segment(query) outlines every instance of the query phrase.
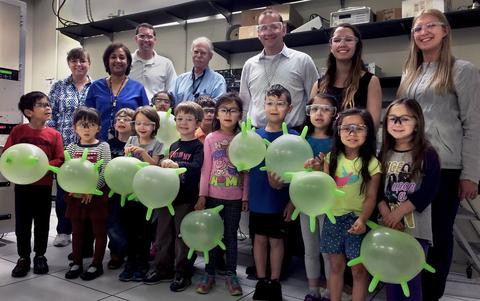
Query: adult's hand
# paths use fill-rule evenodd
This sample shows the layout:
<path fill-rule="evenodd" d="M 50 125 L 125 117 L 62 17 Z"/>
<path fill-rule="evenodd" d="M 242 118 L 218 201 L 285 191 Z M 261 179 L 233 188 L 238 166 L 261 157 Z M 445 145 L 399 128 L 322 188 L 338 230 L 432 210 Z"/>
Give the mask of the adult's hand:
<path fill-rule="evenodd" d="M 458 197 L 459 195 L 460 200 L 466 199 L 471 200 L 477 197 L 478 193 L 478 184 L 472 181 L 464 179 L 461 179 L 459 183 L 459 192 Z"/>

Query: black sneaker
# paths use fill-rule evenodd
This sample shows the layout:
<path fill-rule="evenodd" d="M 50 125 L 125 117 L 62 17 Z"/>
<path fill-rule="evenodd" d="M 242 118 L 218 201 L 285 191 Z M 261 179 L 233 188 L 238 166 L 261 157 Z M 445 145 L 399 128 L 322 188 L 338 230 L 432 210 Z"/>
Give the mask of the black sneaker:
<path fill-rule="evenodd" d="M 161 282 L 169 282 L 173 280 L 173 274 L 165 274 L 161 273 L 155 269 L 151 271 L 143 278 L 143 283 L 149 285 L 157 284 Z"/>
<path fill-rule="evenodd" d="M 135 270 L 133 265 L 129 263 L 128 262 L 125 266 L 124 270 L 120 273 L 119 278 L 120 281 L 127 282 L 131 281 L 133 277 L 133 274 Z"/>
<path fill-rule="evenodd" d="M 29 258 L 25 258 L 21 257 L 22 258 L 19 258 L 16 265 L 12 271 L 11 274 L 11 276 L 17 278 L 26 276 L 30 270 L 30 263 L 31 263 Z"/>
<path fill-rule="evenodd" d="M 47 258 L 46 260 L 45 256 L 35 256 L 33 260 L 33 273 L 38 274 L 46 274 L 49 272 L 49 268 L 47 262 Z"/>
<path fill-rule="evenodd" d="M 281 301 L 283 300 L 282 293 L 281 285 L 279 281 L 277 280 L 271 280 L 269 284 L 269 292 L 270 298 L 269 296 L 269 301 Z"/>
<path fill-rule="evenodd" d="M 255 291 L 252 297 L 253 300 L 269 300 L 269 292 L 270 294 L 269 288 L 270 290 L 269 284 L 267 279 L 263 278 L 263 279 L 258 280 L 257 285 L 256 283 Z"/>
<path fill-rule="evenodd" d="M 94 279 L 102 275 L 103 273 L 103 266 L 98 266 L 90 265 L 88 269 L 83 273 L 80 276 L 81 279 L 87 281 L 93 280 Z"/>
<path fill-rule="evenodd" d="M 180 277 L 176 277 L 172 283 L 170 285 L 170 290 L 173 292 L 179 292 L 183 291 L 189 286 L 193 283 L 192 282 L 190 278 Z"/>
<path fill-rule="evenodd" d="M 79 277 L 82 273 L 83 272 L 83 268 L 82 266 L 77 264 L 73 264 L 70 268 L 69 271 L 66 272 L 65 277 L 67 279 L 75 279 Z"/>

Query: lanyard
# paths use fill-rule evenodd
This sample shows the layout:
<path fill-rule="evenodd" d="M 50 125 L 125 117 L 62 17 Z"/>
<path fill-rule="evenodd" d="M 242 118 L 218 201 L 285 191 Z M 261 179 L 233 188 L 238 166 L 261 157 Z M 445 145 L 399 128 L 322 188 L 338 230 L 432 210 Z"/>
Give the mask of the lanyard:
<path fill-rule="evenodd" d="M 108 132 L 112 132 L 112 131 L 114 127 L 114 117 L 117 104 L 118 97 L 122 90 L 123 90 L 125 82 L 126 82 L 127 76 L 125 76 L 122 81 L 120 86 L 116 94 L 114 93 L 112 83 L 111 76 L 108 81 L 111 94 L 111 99 L 112 107 L 110 117 L 110 126 Z"/>
<path fill-rule="evenodd" d="M 199 95 L 199 93 L 197 93 L 197 91 L 201 84 L 205 76 L 206 70 L 206 68 L 203 72 L 201 76 L 195 79 L 195 76 L 194 69 L 192 69 L 192 94 L 196 99 Z M 195 83 L 198 82 L 198 83 L 196 86 Z"/>

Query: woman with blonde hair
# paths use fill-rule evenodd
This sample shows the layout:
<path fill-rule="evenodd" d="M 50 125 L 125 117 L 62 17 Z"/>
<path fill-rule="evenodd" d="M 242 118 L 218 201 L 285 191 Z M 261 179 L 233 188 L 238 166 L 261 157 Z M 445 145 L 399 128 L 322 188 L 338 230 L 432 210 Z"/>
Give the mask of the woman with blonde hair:
<path fill-rule="evenodd" d="M 454 58 L 451 51 L 451 29 L 445 15 L 436 9 L 429 9 L 421 12 L 413 21 L 409 54 L 405 64 L 397 96 L 416 99 L 421 106 L 425 117 L 425 129 L 427 137 L 439 154 L 441 163 L 440 189 L 432 203 L 432 218 L 433 246 L 429 249 L 427 262 L 436 268 L 436 274 L 423 273 L 423 300 L 433 301 L 442 298 L 452 258 L 453 242 L 453 226 L 460 199 L 473 199 L 477 196 L 480 173 L 480 161 L 478 157 L 480 150 L 480 91 L 480 74 L 478 69 L 469 62 Z"/>

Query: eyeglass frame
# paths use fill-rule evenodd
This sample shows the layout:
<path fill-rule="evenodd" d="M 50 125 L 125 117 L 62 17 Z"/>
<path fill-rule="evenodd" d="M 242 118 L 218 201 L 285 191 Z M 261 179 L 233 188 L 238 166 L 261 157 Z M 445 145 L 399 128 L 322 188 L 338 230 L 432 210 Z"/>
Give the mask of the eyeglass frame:
<path fill-rule="evenodd" d="M 42 108 L 44 109 L 48 107 L 49 108 L 53 107 L 52 106 L 49 102 L 37 102 L 32 106 L 35 107 Z"/>
<path fill-rule="evenodd" d="M 229 114 L 233 115 L 234 114 L 240 114 L 241 112 L 239 108 L 228 108 L 222 107 L 218 109 L 218 113 L 220 114 L 221 113 L 225 115 Z"/>
<path fill-rule="evenodd" d="M 312 107 L 317 106 L 315 107 L 326 108 L 332 108 L 333 110 L 332 116 L 335 116 L 337 112 L 337 108 L 335 106 L 323 104 L 311 104 L 306 106 L 306 116 L 311 116 L 310 111 Z"/>
<path fill-rule="evenodd" d="M 149 40 L 155 40 L 155 35 L 138 34 L 137 34 L 136 37 L 139 39 L 144 41 Z"/>
<path fill-rule="evenodd" d="M 353 132 L 354 135 L 356 135 L 360 136 L 358 130 L 359 129 L 363 129 L 365 130 L 364 135 L 366 136 L 368 132 L 368 128 L 367 125 L 363 124 L 343 124 L 345 125 L 340 125 L 338 128 L 339 135 L 342 135 L 342 132 L 347 135 L 349 135 Z M 346 134 L 345 132 L 348 128 L 348 132 Z M 347 128 L 344 127 L 349 127 Z"/>
<path fill-rule="evenodd" d="M 330 45 L 335 44 L 340 44 L 343 42 L 346 44 L 354 44 L 358 43 L 359 40 L 360 39 L 355 36 L 348 35 L 344 36 L 340 36 L 332 37 L 329 39 L 329 43 Z M 351 38 L 354 40 L 352 41 L 346 41 L 347 38 Z M 338 42 L 334 42 L 334 38 L 335 40 L 337 38 L 341 40 Z"/>
<path fill-rule="evenodd" d="M 430 32 L 432 29 L 438 26 L 441 26 L 446 27 L 448 26 L 444 23 L 439 21 L 433 21 L 435 22 L 431 22 L 424 24 L 419 25 L 412 27 L 411 32 L 413 34 L 419 34 L 425 27 L 425 30 Z"/>
<path fill-rule="evenodd" d="M 256 26 L 256 29 L 258 33 L 265 32 L 269 30 L 270 28 L 270 31 L 280 31 L 282 30 L 284 25 L 283 22 L 279 21 L 278 21 L 267 24 L 260 24 Z M 273 30 L 272 29 L 272 25 L 275 24 L 279 24 L 281 25 L 280 28 Z M 266 29 L 262 30 L 261 27 L 266 27 Z"/>
<path fill-rule="evenodd" d="M 156 126 L 155 122 L 144 122 L 132 120 L 131 123 L 134 126 L 152 127 L 155 129 L 155 124 Z"/>
<path fill-rule="evenodd" d="M 412 121 L 416 121 L 416 120 L 415 116 L 409 115 L 404 115 L 398 116 L 389 114 L 388 116 L 387 114 L 387 122 L 388 124 L 392 124 L 394 125 L 398 123 L 401 125 L 411 125 L 410 122 Z M 406 117 L 410 118 L 408 121 L 404 120 L 402 121 L 401 119 Z M 393 119 L 395 120 L 392 120 Z"/>

